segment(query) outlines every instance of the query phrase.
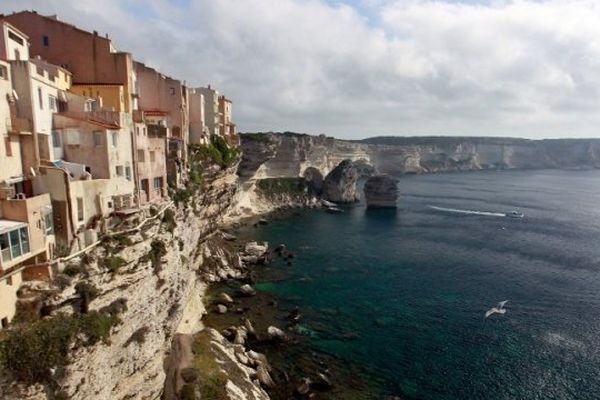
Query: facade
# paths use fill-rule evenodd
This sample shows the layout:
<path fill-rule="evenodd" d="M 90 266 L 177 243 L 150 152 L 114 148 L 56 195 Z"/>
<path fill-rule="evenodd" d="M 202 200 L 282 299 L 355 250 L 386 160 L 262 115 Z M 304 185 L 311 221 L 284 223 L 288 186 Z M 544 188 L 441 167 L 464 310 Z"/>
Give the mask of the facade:
<path fill-rule="evenodd" d="M 221 134 L 219 126 L 220 121 L 219 114 L 219 94 L 216 90 L 212 89 L 209 84 L 207 88 L 202 87 L 195 89 L 204 96 L 204 105 L 205 123 L 209 133 L 209 135 L 215 135 L 219 136 Z"/>
<path fill-rule="evenodd" d="M 25 60 L 29 59 L 29 52 L 28 37 L 22 32 L 12 25 L 5 21 L 0 21 L 0 60 L 8 61 L 9 60 Z"/>
<path fill-rule="evenodd" d="M 210 139 L 209 135 L 209 131 L 206 125 L 205 108 L 205 103 L 204 96 L 199 89 L 188 89 L 189 109 L 189 140 L 190 144 L 208 144 Z"/>
<path fill-rule="evenodd" d="M 229 144 L 235 146 L 239 145 L 239 138 L 237 135 L 236 127 L 232 120 L 232 101 L 224 96 L 219 96 L 218 100 L 219 102 L 219 130 L 221 134 L 226 140 Z"/>
<path fill-rule="evenodd" d="M 137 121 L 146 124 L 148 132 L 164 132 L 166 139 L 166 167 L 168 183 L 175 186 L 181 185 L 184 178 L 186 169 L 187 147 L 189 139 L 188 90 L 180 81 L 164 75 L 142 63 L 135 62 L 135 71 L 139 96 L 139 111 Z"/>
<path fill-rule="evenodd" d="M 137 173 L 139 189 L 139 198 L 140 204 L 157 201 L 166 197 L 167 193 L 166 189 L 167 185 L 167 133 L 166 128 L 156 124 L 140 122 L 135 122 L 136 147 Z"/>
<path fill-rule="evenodd" d="M 135 79 L 131 54 L 117 51 L 108 37 L 99 36 L 97 32 L 91 33 L 80 29 L 72 25 L 58 20 L 57 16 L 44 16 L 32 11 L 25 11 L 3 16 L 4 20 L 23 32 L 29 37 L 31 54 L 38 56 L 50 63 L 62 66 L 72 74 L 74 84 L 78 85 L 99 84 L 123 85 L 123 97 L 125 111 L 130 112 L 136 107 Z"/>

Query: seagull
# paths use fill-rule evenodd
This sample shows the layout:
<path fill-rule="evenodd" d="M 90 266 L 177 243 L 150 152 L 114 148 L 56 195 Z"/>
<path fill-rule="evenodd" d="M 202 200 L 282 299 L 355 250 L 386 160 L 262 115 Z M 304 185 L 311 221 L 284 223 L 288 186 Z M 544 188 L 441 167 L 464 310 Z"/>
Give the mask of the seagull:
<path fill-rule="evenodd" d="M 492 308 L 485 313 L 485 318 L 487 318 L 492 315 L 496 313 L 499 314 L 504 314 L 506 313 L 506 309 L 504 308 L 505 304 L 510 300 L 506 300 L 499 302 L 496 306 Z"/>

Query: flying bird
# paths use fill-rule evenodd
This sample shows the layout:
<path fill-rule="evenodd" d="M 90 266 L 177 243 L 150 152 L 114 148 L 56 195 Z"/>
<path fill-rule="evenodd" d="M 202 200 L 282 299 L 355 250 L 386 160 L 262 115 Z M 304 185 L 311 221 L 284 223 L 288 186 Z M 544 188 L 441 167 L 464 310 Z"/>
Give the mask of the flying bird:
<path fill-rule="evenodd" d="M 510 300 L 506 300 L 499 302 L 496 306 L 488 310 L 485 314 L 485 318 L 487 318 L 492 315 L 497 313 L 498 314 L 504 314 L 506 313 L 506 309 L 504 308 L 505 304 Z"/>

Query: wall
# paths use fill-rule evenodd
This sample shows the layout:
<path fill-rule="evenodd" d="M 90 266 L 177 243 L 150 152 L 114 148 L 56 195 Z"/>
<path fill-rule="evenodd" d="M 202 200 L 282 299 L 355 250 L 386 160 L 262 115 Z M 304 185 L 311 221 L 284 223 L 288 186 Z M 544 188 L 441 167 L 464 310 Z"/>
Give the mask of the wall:
<path fill-rule="evenodd" d="M 207 88 L 202 87 L 195 90 L 199 91 L 204 97 L 205 111 L 205 122 L 211 136 L 212 135 L 219 135 L 219 100 L 218 102 L 219 93 L 209 87 Z"/>
<path fill-rule="evenodd" d="M 0 59 L 5 60 L 15 60 L 15 50 L 18 50 L 20 60 L 27 60 L 29 57 L 29 47 L 26 42 L 27 40 L 22 33 L 15 29 L 4 21 L 0 21 Z M 9 31 L 11 31 L 23 40 L 23 45 L 8 37 Z"/>
<path fill-rule="evenodd" d="M 76 84 L 71 87 L 71 92 L 87 97 L 96 99 L 101 98 L 103 107 L 118 112 L 126 112 L 125 97 L 125 89 L 123 85 Z"/>
<path fill-rule="evenodd" d="M 25 11 L 5 16 L 5 19 L 29 36 L 31 45 L 30 49 L 31 55 L 38 55 L 52 63 L 63 66 L 73 73 L 73 83 L 89 83 L 120 84 L 124 85 L 124 95 L 125 109 L 129 112 L 132 108 L 132 96 L 135 92 L 133 85 L 132 76 L 133 67 L 131 54 L 116 52 L 110 40 L 100 36 L 96 33 L 87 32 L 51 17 L 46 17 L 30 11 Z M 48 46 L 44 46 L 44 36 L 48 38 Z"/>
<path fill-rule="evenodd" d="M 0 181 L 12 177 L 23 175 L 21 155 L 21 147 L 18 135 L 8 135 L 8 129 L 11 124 L 10 106 L 9 105 L 8 96 L 12 94 L 12 87 L 10 77 L 11 72 L 9 63 L 0 60 L 0 66 L 4 66 L 7 69 L 8 75 L 6 79 L 0 78 L 0 139 L 3 143 L 0 143 L 0 160 L 2 160 L 2 167 L 0 170 Z M 7 141 L 10 146 L 12 156 L 7 156 Z"/>
<path fill-rule="evenodd" d="M 189 142 L 192 144 L 208 144 L 208 128 L 206 127 L 205 108 L 205 100 L 203 94 L 197 89 L 188 89 L 189 99 L 189 111 L 190 127 Z"/>
<path fill-rule="evenodd" d="M 16 273 L 11 276 L 12 284 L 8 285 L 8 279 L 4 278 L 0 279 L 0 319 L 6 318 L 11 321 L 15 314 L 16 308 L 15 306 L 17 298 L 16 294 L 22 281 L 21 273 Z"/>

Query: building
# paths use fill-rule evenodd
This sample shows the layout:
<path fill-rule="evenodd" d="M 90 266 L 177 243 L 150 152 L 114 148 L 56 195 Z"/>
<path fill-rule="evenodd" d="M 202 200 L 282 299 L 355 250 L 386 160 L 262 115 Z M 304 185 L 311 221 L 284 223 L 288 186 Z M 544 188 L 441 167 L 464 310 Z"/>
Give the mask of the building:
<path fill-rule="evenodd" d="M 5 21 L 0 21 L 0 59 L 5 61 L 10 60 L 25 60 L 29 59 L 29 52 L 28 37 L 14 26 Z"/>
<path fill-rule="evenodd" d="M 177 186 L 182 183 L 187 166 L 187 147 L 189 139 L 188 89 L 178 80 L 169 77 L 139 62 L 135 62 L 135 72 L 137 81 L 139 97 L 139 111 L 135 121 L 147 125 L 147 131 L 166 136 L 166 163 L 167 179 L 170 184 Z"/>
<path fill-rule="evenodd" d="M 22 155 L 28 154 L 22 149 L 32 149 L 34 133 L 33 120 L 22 120 L 17 118 L 17 97 L 12 84 L 12 62 L 19 62 L 28 67 L 26 37 L 5 23 L 0 23 L 5 40 L 0 43 L 0 53 L 12 60 L 11 63 L 0 59 L 0 134 L 3 142 L 0 148 L 0 221 L 0 323 L 2 328 L 6 327 L 14 316 L 17 291 L 22 281 L 34 279 L 47 279 L 51 277 L 50 261 L 54 251 L 53 210 L 49 194 L 35 194 L 32 181 L 35 177 L 36 169 L 25 169 Z M 17 44 L 22 45 L 18 39 L 23 41 L 23 47 L 7 44 L 6 37 Z M 26 61 L 16 61 L 22 58 Z"/>
<path fill-rule="evenodd" d="M 80 29 L 70 24 L 58 20 L 57 16 L 45 16 L 38 14 L 34 11 L 24 11 L 2 16 L 2 19 L 18 29 L 29 37 L 30 45 L 30 53 L 35 56 L 39 56 L 50 63 L 61 66 L 72 73 L 74 89 L 78 92 L 80 86 L 93 88 L 94 93 L 101 91 L 107 97 L 106 91 L 111 91 L 111 98 L 120 97 L 116 92 L 122 91 L 123 97 L 123 111 L 130 112 L 136 108 L 135 75 L 133 71 L 133 63 L 131 54 L 117 51 L 108 37 L 102 37 L 96 32 L 91 33 Z"/>
<path fill-rule="evenodd" d="M 229 144 L 235 146 L 239 145 L 239 137 L 238 137 L 235 124 L 232 121 L 232 101 L 223 95 L 218 97 L 219 107 L 219 130 L 221 134 L 226 140 Z"/>
<path fill-rule="evenodd" d="M 210 84 L 207 88 L 201 87 L 196 89 L 199 93 L 203 95 L 204 99 L 204 105 L 205 123 L 209 133 L 209 135 L 221 135 L 220 131 L 219 104 L 219 93 L 215 90 L 210 87 Z"/>
<path fill-rule="evenodd" d="M 189 107 L 189 140 L 190 144 L 208 144 L 210 138 L 209 131 L 206 125 L 205 110 L 205 103 L 204 96 L 199 89 L 188 89 Z"/>

